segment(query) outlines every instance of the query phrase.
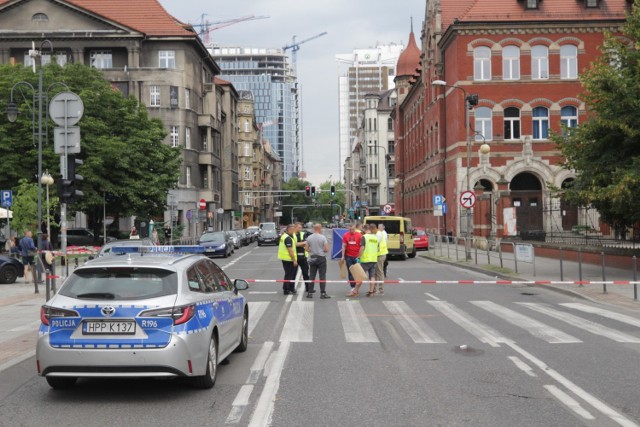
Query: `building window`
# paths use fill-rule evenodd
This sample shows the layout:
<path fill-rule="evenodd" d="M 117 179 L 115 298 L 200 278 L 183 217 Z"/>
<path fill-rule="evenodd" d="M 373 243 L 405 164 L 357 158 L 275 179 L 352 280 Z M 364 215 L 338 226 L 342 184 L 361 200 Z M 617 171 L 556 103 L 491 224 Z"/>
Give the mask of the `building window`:
<path fill-rule="evenodd" d="M 538 9 L 539 5 L 539 0 L 526 0 L 526 8 L 529 9 Z"/>
<path fill-rule="evenodd" d="M 174 147 L 178 147 L 179 145 L 179 127 L 177 126 L 171 126 L 170 129 L 170 134 L 171 146 Z"/>
<path fill-rule="evenodd" d="M 191 149 L 191 134 L 190 130 L 192 130 L 188 127 L 186 127 L 185 130 L 185 148 L 187 149 Z"/>
<path fill-rule="evenodd" d="M 492 140 L 492 112 L 491 108 L 487 107 L 479 107 L 475 109 L 475 130 L 476 134 L 475 139 L 477 141 Z"/>
<path fill-rule="evenodd" d="M 188 165 L 185 169 L 185 177 L 186 185 L 187 187 L 191 187 L 191 167 L 189 166 Z"/>
<path fill-rule="evenodd" d="M 506 46 L 503 50 L 503 80 L 516 80 L 520 79 L 520 51 L 519 47 L 515 46 Z"/>
<path fill-rule="evenodd" d="M 250 131 L 250 122 L 247 118 L 244 123 L 244 132 L 249 133 Z"/>
<path fill-rule="evenodd" d="M 387 129 L 388 131 L 392 131 L 394 130 L 393 125 L 393 120 L 392 118 L 388 118 L 387 123 L 388 124 Z"/>
<path fill-rule="evenodd" d="M 561 79 L 577 79 L 577 47 L 573 45 L 565 45 L 560 48 L 561 74 Z"/>
<path fill-rule="evenodd" d="M 375 117 L 373 120 L 373 130 L 376 131 L 377 131 L 377 120 Z"/>
<path fill-rule="evenodd" d="M 537 45 L 532 47 L 531 52 L 531 58 L 532 62 L 531 66 L 532 70 L 532 79 L 549 79 L 548 54 L 548 47 L 543 45 Z"/>
<path fill-rule="evenodd" d="M 252 155 L 252 146 L 250 142 L 246 142 L 244 145 L 244 157 L 251 157 Z"/>
<path fill-rule="evenodd" d="M 159 107 L 160 105 L 160 86 L 156 85 L 152 85 L 151 87 L 150 85 L 150 106 L 153 107 Z"/>
<path fill-rule="evenodd" d="M 251 169 L 249 166 L 245 166 L 244 169 L 244 180 L 246 181 L 250 181 L 251 179 Z"/>
<path fill-rule="evenodd" d="M 543 107 L 537 107 L 532 110 L 533 120 L 533 140 L 548 139 L 549 113 L 547 108 Z"/>
<path fill-rule="evenodd" d="M 33 15 L 32 16 L 31 20 L 34 22 L 40 22 L 38 23 L 48 22 L 49 20 L 48 16 L 44 13 L 37 13 Z"/>
<path fill-rule="evenodd" d="M 482 46 L 474 49 L 474 80 L 478 81 L 482 81 L 491 80 L 491 49 L 488 47 Z"/>
<path fill-rule="evenodd" d="M 509 107 L 504 110 L 504 140 L 511 140 L 520 139 L 520 110 L 515 107 Z"/>
<path fill-rule="evenodd" d="M 56 63 L 60 66 L 64 66 L 67 62 L 67 56 L 66 52 L 57 52 L 53 55 L 55 55 Z M 24 64 L 25 67 L 29 67 L 33 65 L 33 59 L 28 52 L 25 52 L 23 65 Z M 51 53 L 42 53 L 40 59 L 41 57 L 41 64 L 46 65 L 51 63 Z"/>
<path fill-rule="evenodd" d="M 598 7 L 598 0 L 586 0 L 586 7 L 589 8 L 594 8 Z"/>
<path fill-rule="evenodd" d="M 576 107 L 572 106 L 566 106 L 561 108 L 561 125 L 565 128 L 576 128 L 578 125 L 578 112 Z"/>
<path fill-rule="evenodd" d="M 175 55 L 175 51 L 159 51 L 159 67 L 162 68 L 176 68 Z"/>
<path fill-rule="evenodd" d="M 190 103 L 190 89 L 186 88 L 185 89 L 185 107 L 186 109 L 190 109 L 191 108 Z"/>
<path fill-rule="evenodd" d="M 113 67 L 112 56 L 112 51 L 108 50 L 95 50 L 90 52 L 90 66 L 99 69 L 105 69 Z"/>

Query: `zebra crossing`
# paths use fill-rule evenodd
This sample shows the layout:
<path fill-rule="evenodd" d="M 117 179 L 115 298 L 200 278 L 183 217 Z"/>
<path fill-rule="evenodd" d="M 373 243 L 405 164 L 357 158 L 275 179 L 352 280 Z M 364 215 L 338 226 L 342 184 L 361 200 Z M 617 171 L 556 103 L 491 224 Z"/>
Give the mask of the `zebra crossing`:
<path fill-rule="evenodd" d="M 446 318 L 480 341 L 494 347 L 515 341 L 500 332 L 501 326 L 507 323 L 521 329 L 535 338 L 550 344 L 581 344 L 584 340 L 573 335 L 576 329 L 620 343 L 640 343 L 640 319 L 614 311 L 582 303 L 565 303 L 554 305 L 541 303 L 517 302 L 503 305 L 490 301 L 469 301 L 467 308 L 442 300 L 425 300 L 425 310 L 434 311 L 432 315 L 418 314 L 406 301 L 383 300 L 381 304 L 372 305 L 370 300 L 327 301 L 290 301 L 283 306 L 288 309 L 279 338 L 279 342 L 296 342 L 311 343 L 314 339 L 315 304 L 323 305 L 322 310 L 337 309 L 338 317 L 342 327 L 340 339 L 347 343 L 379 343 L 380 339 L 374 326 L 377 318 L 382 317 L 390 319 L 405 333 L 407 338 L 416 344 L 446 344 L 447 340 L 440 333 L 437 326 L 441 320 L 432 323 L 429 319 Z M 268 310 L 284 310 L 281 303 L 266 301 L 250 301 L 249 335 L 253 336 Z M 498 323 L 498 327 L 491 326 L 470 313 L 474 308 L 480 312 L 490 313 Z M 567 326 L 566 331 L 550 325 L 539 318 L 547 318 Z M 624 332 L 591 320 L 587 316 L 605 321 L 610 325 L 618 324 Z M 338 306 L 331 308 L 332 303 Z M 538 318 L 532 317 L 536 313 Z"/>

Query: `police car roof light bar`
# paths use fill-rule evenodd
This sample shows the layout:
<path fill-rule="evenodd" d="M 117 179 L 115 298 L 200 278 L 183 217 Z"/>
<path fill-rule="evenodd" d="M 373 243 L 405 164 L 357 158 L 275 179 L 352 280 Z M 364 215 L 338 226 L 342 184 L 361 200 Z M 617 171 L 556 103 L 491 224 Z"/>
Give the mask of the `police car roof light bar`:
<path fill-rule="evenodd" d="M 154 246 L 139 246 L 135 247 L 131 246 L 115 247 L 112 248 L 112 253 L 119 253 L 123 254 L 128 253 L 138 253 L 142 254 L 149 253 L 182 254 L 199 253 L 204 253 L 205 248 L 201 246 L 193 245 L 175 246 L 171 245 L 161 246 L 156 245 Z"/>

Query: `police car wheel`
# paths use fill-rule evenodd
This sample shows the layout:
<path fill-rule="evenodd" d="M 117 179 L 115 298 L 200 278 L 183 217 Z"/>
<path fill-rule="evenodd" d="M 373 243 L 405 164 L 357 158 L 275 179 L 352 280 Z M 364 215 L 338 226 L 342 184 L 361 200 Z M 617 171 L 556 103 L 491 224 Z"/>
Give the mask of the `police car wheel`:
<path fill-rule="evenodd" d="M 73 377 L 46 377 L 46 380 L 50 387 L 56 390 L 61 390 L 73 388 L 77 382 L 77 378 Z"/>
<path fill-rule="evenodd" d="M 18 272 L 16 268 L 14 266 L 10 265 L 5 265 L 0 271 L 0 283 L 5 284 L 10 284 L 15 282 L 18 276 Z"/>
<path fill-rule="evenodd" d="M 205 375 L 193 378 L 193 382 L 194 386 L 201 389 L 209 389 L 213 387 L 215 383 L 217 374 L 218 358 L 218 354 L 217 341 L 215 336 L 212 336 L 210 340 L 209 350 L 207 358 L 207 367 Z"/>
<path fill-rule="evenodd" d="M 238 353 L 245 352 L 248 347 L 248 313 L 246 309 L 245 310 L 242 322 L 242 330 L 240 340 L 240 342 L 234 351 L 234 352 Z"/>

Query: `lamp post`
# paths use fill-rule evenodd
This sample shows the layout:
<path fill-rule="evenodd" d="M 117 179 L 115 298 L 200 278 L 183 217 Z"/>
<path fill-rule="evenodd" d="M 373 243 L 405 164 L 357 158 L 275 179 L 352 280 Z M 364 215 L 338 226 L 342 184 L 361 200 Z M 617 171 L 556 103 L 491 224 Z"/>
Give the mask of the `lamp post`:
<path fill-rule="evenodd" d="M 466 183 L 467 191 L 472 191 L 470 180 L 471 148 L 472 143 L 470 129 L 470 111 L 472 107 L 478 103 L 478 96 L 473 94 L 469 95 L 464 88 L 454 85 L 449 85 L 443 80 L 435 80 L 430 83 L 434 86 L 448 87 L 461 90 L 464 94 L 464 98 L 466 137 L 466 145 L 467 151 L 466 155 L 467 159 L 466 172 Z M 467 260 L 471 259 L 470 239 L 473 233 L 472 226 L 471 208 L 467 208 L 466 215 L 466 232 L 465 251 Z"/>
<path fill-rule="evenodd" d="M 47 234 L 49 239 L 51 239 L 50 224 L 50 211 L 49 188 L 50 185 L 54 184 L 54 180 L 52 176 L 46 171 L 42 176 L 40 180 L 42 184 L 46 185 L 46 194 L 47 216 Z"/>
<path fill-rule="evenodd" d="M 375 153 L 377 162 L 379 167 L 379 155 L 377 149 L 380 148 L 384 150 L 385 154 L 385 168 L 386 184 L 385 188 L 386 192 L 386 196 L 385 203 L 388 204 L 389 202 L 389 186 L 388 165 L 388 161 L 389 157 L 388 152 L 386 147 L 378 145 L 379 144 L 371 144 L 368 146 L 377 148 Z"/>

